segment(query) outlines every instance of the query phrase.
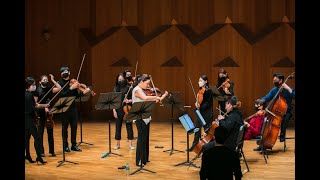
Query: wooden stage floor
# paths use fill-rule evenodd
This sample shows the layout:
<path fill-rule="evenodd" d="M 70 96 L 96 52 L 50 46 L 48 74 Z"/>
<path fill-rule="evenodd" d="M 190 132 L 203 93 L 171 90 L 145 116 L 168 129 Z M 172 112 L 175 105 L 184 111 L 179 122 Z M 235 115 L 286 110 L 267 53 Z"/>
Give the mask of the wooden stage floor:
<path fill-rule="evenodd" d="M 124 123 L 122 127 L 122 133 L 121 148 L 118 150 L 114 150 L 115 142 L 114 136 L 115 130 L 115 124 L 111 122 L 111 151 L 123 155 L 121 156 L 111 155 L 105 158 L 99 158 L 104 153 L 109 152 L 108 129 L 108 122 L 87 122 L 83 123 L 83 142 L 92 143 L 94 145 L 88 145 L 84 143 L 80 145 L 82 152 L 71 151 L 70 153 L 66 153 L 65 160 L 76 162 L 80 164 L 73 164 L 66 162 L 61 166 L 57 167 L 58 161 L 62 160 L 62 148 L 61 125 L 58 121 L 54 130 L 55 147 L 56 157 L 49 157 L 46 129 L 44 135 L 44 146 L 46 155 L 45 159 L 48 163 L 44 165 L 31 164 L 25 160 L 25 178 L 29 180 L 42 179 L 141 179 L 199 179 L 199 169 L 194 167 L 182 166 L 173 166 L 187 160 L 187 153 L 175 152 L 170 156 L 170 152 L 162 152 L 171 148 L 171 123 L 155 122 L 151 121 L 150 132 L 150 163 L 144 168 L 157 172 L 153 174 L 146 171 L 141 171 L 127 178 L 125 170 L 117 168 L 130 162 L 131 173 L 138 168 L 135 164 L 135 158 L 136 150 L 129 150 L 126 138 L 126 129 Z M 287 145 L 287 151 L 283 152 L 283 144 L 278 140 L 269 154 L 268 164 L 265 163 L 263 156 L 258 152 L 252 150 L 256 147 L 256 141 L 245 141 L 243 150 L 249 166 L 250 171 L 244 174 L 243 179 L 266 180 L 266 179 L 279 180 L 285 179 L 290 180 L 295 179 L 295 139 L 288 139 L 286 143 Z M 174 149 L 186 151 L 186 133 L 181 124 L 179 122 L 174 124 Z M 31 155 L 34 160 L 36 159 L 35 150 L 33 144 L 33 138 L 31 137 L 30 145 Z M 287 133 L 287 137 L 295 137 L 295 132 L 293 128 L 288 128 Z M 137 138 L 137 129 L 135 124 L 133 124 L 134 133 L 134 137 Z M 78 125 L 78 133 L 77 141 L 80 142 L 80 125 Z M 193 162 L 197 165 L 201 165 L 201 159 L 199 158 Z M 68 132 L 68 141 L 70 145 L 70 126 Z M 242 170 L 246 168 L 245 163 L 241 161 Z M 196 155 L 192 152 L 190 152 L 190 160 Z M 193 139 L 193 135 L 189 136 L 191 145 Z M 155 146 L 163 146 L 163 148 L 155 148 Z M 134 140 L 134 145 L 136 148 L 136 140 Z"/>

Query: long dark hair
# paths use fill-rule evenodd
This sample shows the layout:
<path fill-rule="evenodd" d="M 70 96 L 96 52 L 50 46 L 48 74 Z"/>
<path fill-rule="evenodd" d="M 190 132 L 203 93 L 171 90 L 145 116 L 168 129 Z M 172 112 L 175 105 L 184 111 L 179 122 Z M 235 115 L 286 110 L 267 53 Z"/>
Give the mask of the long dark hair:
<path fill-rule="evenodd" d="M 220 73 L 225 74 L 226 74 L 226 79 L 230 78 L 229 77 L 226 70 L 225 69 L 221 69 L 218 71 L 217 78 L 217 82 L 219 83 L 216 83 L 220 86 L 224 81 L 223 82 L 219 76 Z"/>
<path fill-rule="evenodd" d="M 119 76 L 121 76 L 125 79 L 123 80 L 126 80 L 125 75 L 123 73 L 119 73 L 116 77 L 115 84 L 115 89 L 116 91 L 120 91 L 120 87 L 121 88 L 118 80 Z"/>
<path fill-rule="evenodd" d="M 202 75 L 199 77 L 205 81 L 206 81 L 208 82 L 204 85 L 210 87 L 209 82 L 207 75 L 203 75 L 205 74 Z"/>
<path fill-rule="evenodd" d="M 133 87 L 136 87 L 142 80 L 142 82 L 146 81 L 150 79 L 150 76 L 147 74 L 143 74 L 141 75 L 137 75 L 137 78 L 136 76 L 135 80 L 133 84 Z"/>

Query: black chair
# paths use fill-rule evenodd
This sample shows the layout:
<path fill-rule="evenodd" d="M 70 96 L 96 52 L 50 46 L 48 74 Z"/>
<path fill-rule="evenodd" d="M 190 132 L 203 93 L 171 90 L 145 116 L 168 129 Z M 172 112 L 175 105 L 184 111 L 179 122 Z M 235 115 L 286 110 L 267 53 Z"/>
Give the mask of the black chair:
<path fill-rule="evenodd" d="M 258 144 L 261 150 L 266 163 L 267 165 L 267 161 L 268 157 L 266 149 L 264 147 L 263 143 L 261 143 L 262 138 L 265 127 L 268 121 L 267 122 L 267 117 L 265 117 L 263 123 L 260 133 L 261 134 L 256 137 L 249 140 L 256 141 L 258 141 Z"/>
<path fill-rule="evenodd" d="M 235 150 L 236 152 L 239 156 L 240 157 L 238 158 L 243 157 L 243 159 L 246 165 L 247 170 L 243 171 L 242 174 L 246 174 L 244 173 L 249 172 L 249 168 L 245 157 L 243 152 L 243 148 L 244 140 L 246 130 L 246 126 L 245 124 L 240 127 L 239 134 L 237 140 L 237 146 Z"/>

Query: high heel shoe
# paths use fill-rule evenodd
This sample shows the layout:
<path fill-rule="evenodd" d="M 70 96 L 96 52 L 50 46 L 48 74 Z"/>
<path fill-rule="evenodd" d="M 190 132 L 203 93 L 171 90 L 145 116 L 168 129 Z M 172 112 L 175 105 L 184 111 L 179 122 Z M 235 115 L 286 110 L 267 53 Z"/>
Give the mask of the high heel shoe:
<path fill-rule="evenodd" d="M 25 159 L 29 161 L 29 163 L 34 163 L 36 162 L 32 160 L 31 156 L 25 156 Z"/>
<path fill-rule="evenodd" d="M 42 165 L 43 164 L 48 163 L 41 158 L 42 157 L 37 157 L 36 159 L 37 165 L 39 161 Z"/>

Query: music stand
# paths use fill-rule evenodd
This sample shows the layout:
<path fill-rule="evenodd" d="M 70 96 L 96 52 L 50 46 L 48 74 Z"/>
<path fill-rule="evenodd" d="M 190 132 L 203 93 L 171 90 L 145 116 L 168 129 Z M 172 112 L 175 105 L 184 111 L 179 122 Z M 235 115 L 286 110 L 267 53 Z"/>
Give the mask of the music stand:
<path fill-rule="evenodd" d="M 80 141 L 77 146 L 79 147 L 82 143 L 90 145 L 94 145 L 93 144 L 85 142 L 83 140 L 82 135 L 83 137 L 82 130 L 82 125 L 81 110 L 81 106 L 82 102 L 87 102 L 90 98 L 91 93 L 82 94 L 82 92 L 79 97 L 80 98 L 76 98 L 75 101 L 75 102 L 79 102 L 79 109 L 78 114 L 80 122 Z"/>
<path fill-rule="evenodd" d="M 180 116 L 179 115 L 179 119 L 183 126 L 187 132 L 187 161 L 180 163 L 179 163 L 173 166 L 179 166 L 181 165 L 190 166 L 188 167 L 192 166 L 197 168 L 201 168 L 200 167 L 194 164 L 193 163 L 193 162 L 189 160 L 189 135 L 194 133 L 200 130 L 198 129 L 200 128 L 195 128 L 195 127 L 191 119 L 188 114 L 184 114 Z"/>
<path fill-rule="evenodd" d="M 106 110 L 119 109 L 121 105 L 121 97 L 122 93 L 120 92 L 110 92 L 108 93 L 100 93 L 97 103 L 95 106 L 96 110 Z M 111 152 L 111 124 L 110 126 L 111 121 L 109 118 L 109 152 L 102 154 L 100 158 L 104 158 L 110 155 L 111 154 L 122 156 L 122 155 L 115 153 Z"/>
<path fill-rule="evenodd" d="M 185 111 L 184 105 L 182 105 L 181 99 L 179 95 L 181 94 L 178 92 L 172 92 L 168 97 L 164 99 L 163 103 L 164 107 L 172 109 L 171 110 L 171 117 L 170 117 L 172 129 L 172 137 L 171 139 L 172 145 L 171 149 L 162 151 L 165 152 L 170 151 L 170 157 L 173 153 L 173 151 L 181 152 L 185 152 L 180 150 L 175 150 L 174 147 L 174 134 L 173 136 L 174 131 L 174 127 L 173 123 L 174 119 L 173 114 L 174 116 L 173 111 L 174 107 L 175 107 L 183 111 Z"/>
<path fill-rule="evenodd" d="M 155 102 L 153 101 L 146 101 L 144 102 L 137 102 L 132 104 L 132 107 L 128 113 L 127 118 L 130 121 L 143 119 L 148 118 L 150 117 L 155 104 Z M 147 169 L 146 170 L 142 164 L 142 143 L 141 141 L 140 146 L 140 158 L 141 158 L 140 162 L 140 166 L 137 170 L 130 174 L 131 175 L 132 175 L 142 170 L 149 171 L 147 172 L 153 173 L 157 173 L 155 172 Z"/>
<path fill-rule="evenodd" d="M 54 114 L 57 113 L 61 113 L 62 118 L 60 119 L 64 119 L 63 116 L 64 116 L 64 112 L 66 112 L 75 99 L 75 96 L 70 96 L 72 97 L 63 97 L 58 100 L 50 111 L 50 113 Z M 65 148 L 64 137 L 64 133 L 62 133 L 63 154 L 63 158 L 56 167 L 62 166 L 61 165 L 65 162 L 70 162 L 68 163 L 78 164 L 78 163 L 66 160 L 65 159 Z M 62 123 L 62 132 L 63 130 L 63 124 L 65 123 Z"/>

